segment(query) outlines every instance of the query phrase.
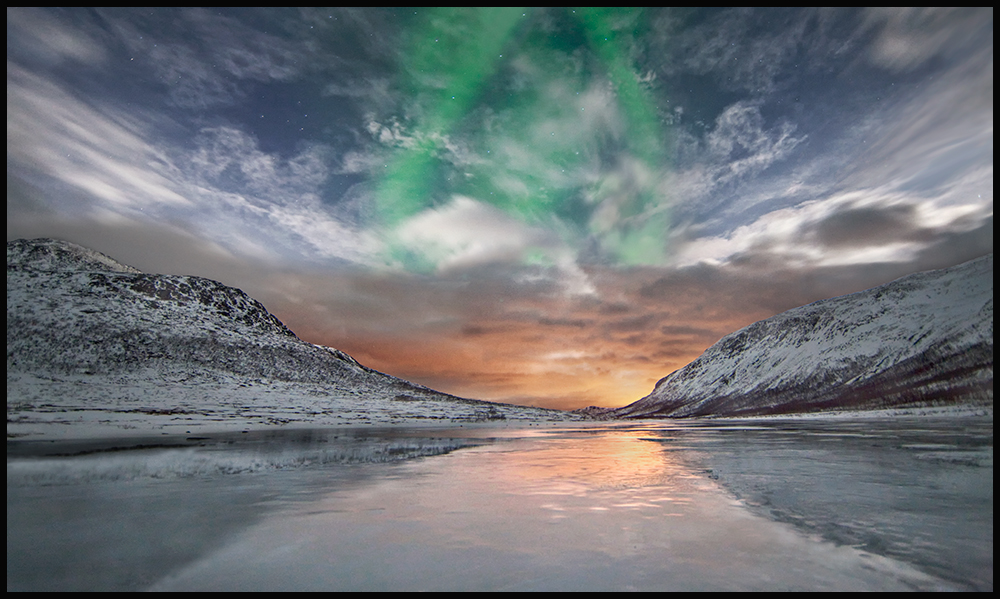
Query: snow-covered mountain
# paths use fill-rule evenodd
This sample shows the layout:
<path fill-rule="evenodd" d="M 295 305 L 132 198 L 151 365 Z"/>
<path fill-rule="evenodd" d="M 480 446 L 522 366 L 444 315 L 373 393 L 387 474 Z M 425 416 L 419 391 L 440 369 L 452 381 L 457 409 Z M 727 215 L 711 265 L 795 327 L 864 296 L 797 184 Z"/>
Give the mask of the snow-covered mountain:
<path fill-rule="evenodd" d="M 721 339 L 696 360 L 659 381 L 651 394 L 624 408 L 604 411 L 600 416 L 626 418 L 753 415 L 968 404 L 993 406 L 993 254 L 972 261 L 952 268 L 914 274 L 876 288 L 803 306 L 755 323 Z"/>
<path fill-rule="evenodd" d="M 243 427 L 271 424 L 370 424 L 416 421 L 550 420 L 571 417 L 560 412 L 458 398 L 372 370 L 339 350 L 303 342 L 260 304 L 240 290 L 201 277 L 145 274 L 99 253 L 61 240 L 16 240 L 7 243 L 7 389 L 8 435 L 54 430 L 79 432 L 88 424 L 103 430 L 166 430 L 227 424 Z"/>

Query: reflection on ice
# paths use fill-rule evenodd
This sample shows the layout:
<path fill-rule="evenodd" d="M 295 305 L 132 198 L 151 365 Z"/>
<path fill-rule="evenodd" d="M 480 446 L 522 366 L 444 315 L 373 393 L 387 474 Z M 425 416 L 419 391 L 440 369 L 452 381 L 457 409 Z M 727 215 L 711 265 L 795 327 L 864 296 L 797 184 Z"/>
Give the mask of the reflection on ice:
<path fill-rule="evenodd" d="M 91 447 L 77 457 L 18 457 L 8 450 L 8 589 L 307 590 L 879 590 L 992 588 L 992 423 L 973 431 L 911 430 L 881 424 L 744 422 L 642 423 L 612 426 L 388 432 L 355 436 L 343 432 L 201 441 L 198 447 L 95 453 Z M 850 532 L 864 513 L 864 523 L 881 544 L 828 534 L 840 524 Z M 921 456 L 960 450 L 989 458 L 973 463 Z M 949 521 L 958 538 L 936 538 L 938 525 Z M 433 454 L 447 455 L 385 464 L 382 458 Z M 987 480 L 990 504 L 980 506 L 983 484 Z M 945 554 L 958 543 L 967 548 L 961 555 Z M 168 457 L 185 466 L 156 466 Z M 91 475 L 73 478 L 74 464 Z M 934 522 L 931 534 L 920 529 L 920 522 Z M 907 535 L 919 549 L 904 550 Z M 918 514 L 911 522 L 897 512 Z M 132 474 L 113 476 L 116 467 Z M 979 570 L 988 559 L 989 576 Z"/>
<path fill-rule="evenodd" d="M 717 435 L 690 437 L 699 451 L 688 454 L 700 459 L 713 477 L 755 511 L 837 544 L 853 546 L 878 554 L 901 559 L 931 573 L 979 590 L 993 589 L 993 475 L 993 419 L 913 418 L 909 419 L 844 421 L 768 420 L 752 431 L 725 423 L 716 424 Z"/>
<path fill-rule="evenodd" d="M 221 434 L 208 437 L 189 437 L 165 442 L 161 439 L 145 439 L 126 443 L 119 439 L 109 442 L 100 441 L 52 444 L 43 442 L 28 442 L 8 449 L 7 485 L 58 484 L 118 480 L 182 478 L 254 473 L 331 464 L 383 463 L 441 454 L 482 443 L 474 440 L 415 436 L 389 431 L 373 436 L 369 431 L 308 431 L 264 432 L 248 434 Z"/>

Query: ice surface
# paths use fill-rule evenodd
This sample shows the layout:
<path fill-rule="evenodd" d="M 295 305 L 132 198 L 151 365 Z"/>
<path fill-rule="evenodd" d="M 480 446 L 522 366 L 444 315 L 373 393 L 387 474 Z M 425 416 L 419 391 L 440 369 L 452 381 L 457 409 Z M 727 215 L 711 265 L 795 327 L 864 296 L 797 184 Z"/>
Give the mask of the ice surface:
<path fill-rule="evenodd" d="M 91 442 L 20 442 L 8 447 L 8 590 L 728 590 L 992 590 L 992 418 L 907 420 L 770 420 L 665 422 L 510 428 L 281 432 Z"/>
<path fill-rule="evenodd" d="M 919 417 L 884 419 L 861 418 L 836 420 L 770 419 L 711 423 L 709 436 L 688 435 L 696 461 L 704 458 L 705 470 L 756 513 L 783 522 L 828 541 L 903 560 L 925 571 L 981 591 L 993 587 L 992 531 L 993 527 L 993 426 L 992 417 Z"/>

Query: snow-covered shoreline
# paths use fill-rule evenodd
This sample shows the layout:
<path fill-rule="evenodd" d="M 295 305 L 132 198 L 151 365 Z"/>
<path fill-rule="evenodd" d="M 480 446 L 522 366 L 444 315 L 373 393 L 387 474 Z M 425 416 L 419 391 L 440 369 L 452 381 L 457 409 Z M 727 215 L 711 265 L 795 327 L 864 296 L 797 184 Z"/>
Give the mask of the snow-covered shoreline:
<path fill-rule="evenodd" d="M 420 398 L 403 394 L 350 394 L 337 387 L 274 381 L 248 386 L 232 381 L 184 383 L 157 386 L 151 383 L 112 384 L 88 380 L 45 380 L 22 376 L 16 380 L 18 402 L 8 401 L 7 439 L 77 439 L 155 435 L 175 435 L 299 428 L 337 428 L 397 426 L 410 427 L 453 425 L 519 425 L 586 421 L 585 417 L 560 411 L 452 398 Z"/>

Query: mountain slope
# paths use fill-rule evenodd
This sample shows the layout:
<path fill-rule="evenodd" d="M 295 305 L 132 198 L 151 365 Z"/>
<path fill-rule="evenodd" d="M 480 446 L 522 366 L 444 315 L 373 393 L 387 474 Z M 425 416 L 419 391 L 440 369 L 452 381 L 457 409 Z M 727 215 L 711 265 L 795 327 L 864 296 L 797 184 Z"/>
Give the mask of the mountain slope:
<path fill-rule="evenodd" d="M 721 339 L 693 362 L 659 381 L 651 394 L 626 407 L 605 412 L 603 416 L 624 418 L 752 415 L 969 403 L 993 405 L 993 254 L 949 269 L 918 273 L 872 289 L 799 307 L 753 324 Z"/>
<path fill-rule="evenodd" d="M 239 290 L 201 277 L 145 274 L 103 255 L 66 242 L 44 239 L 7 242 L 7 381 L 8 435 L 37 430 L 51 423 L 97 425 L 101 428 L 184 426 L 229 423 L 243 427 L 268 423 L 353 424 L 435 420 L 562 419 L 560 412 L 469 400 L 447 395 L 364 367 L 342 351 L 303 342 L 258 302 Z"/>

